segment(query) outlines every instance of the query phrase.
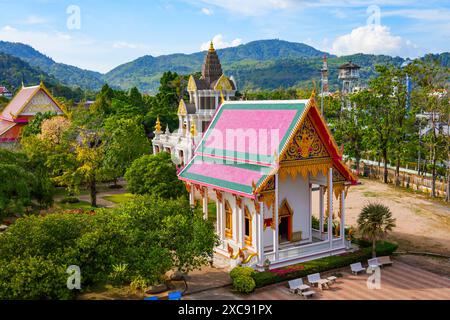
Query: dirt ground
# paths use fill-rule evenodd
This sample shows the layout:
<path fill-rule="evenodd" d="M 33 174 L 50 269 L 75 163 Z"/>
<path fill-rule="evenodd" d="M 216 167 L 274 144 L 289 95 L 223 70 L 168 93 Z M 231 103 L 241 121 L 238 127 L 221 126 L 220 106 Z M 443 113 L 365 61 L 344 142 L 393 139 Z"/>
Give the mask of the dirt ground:
<path fill-rule="evenodd" d="M 429 199 L 425 196 L 406 191 L 403 189 L 388 185 L 375 181 L 365 179 L 361 179 L 362 184 L 350 188 L 346 202 L 346 225 L 356 225 L 357 218 L 363 206 L 370 202 L 378 202 L 388 206 L 396 219 L 396 227 L 390 235 L 388 239 L 393 240 L 399 244 L 399 251 L 422 251 L 442 254 L 450 256 L 450 207 L 440 202 Z M 318 212 L 318 194 L 313 197 L 313 212 Z"/>

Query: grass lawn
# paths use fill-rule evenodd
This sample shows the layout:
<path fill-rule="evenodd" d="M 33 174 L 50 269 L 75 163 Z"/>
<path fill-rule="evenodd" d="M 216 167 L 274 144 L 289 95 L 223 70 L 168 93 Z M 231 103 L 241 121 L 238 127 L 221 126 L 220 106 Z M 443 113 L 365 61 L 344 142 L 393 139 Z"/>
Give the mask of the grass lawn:
<path fill-rule="evenodd" d="M 133 199 L 134 197 L 134 195 L 130 193 L 125 193 L 123 194 L 117 194 L 108 196 L 104 196 L 103 199 L 112 202 L 116 204 L 119 204 L 127 202 Z"/>
<path fill-rule="evenodd" d="M 55 203 L 55 206 L 60 208 L 64 210 L 73 210 L 78 209 L 89 210 L 93 210 L 98 209 L 93 207 L 92 207 L 90 203 L 86 201 L 81 201 L 77 203 L 61 203 L 59 202 Z"/>

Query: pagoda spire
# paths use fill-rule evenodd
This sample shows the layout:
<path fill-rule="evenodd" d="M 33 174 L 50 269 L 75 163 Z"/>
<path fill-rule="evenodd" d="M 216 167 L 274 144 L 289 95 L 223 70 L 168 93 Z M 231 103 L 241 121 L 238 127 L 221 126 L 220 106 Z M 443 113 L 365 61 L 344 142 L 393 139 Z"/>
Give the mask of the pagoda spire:
<path fill-rule="evenodd" d="M 214 47 L 213 41 L 210 42 L 210 47 L 206 55 L 202 68 L 202 79 L 206 81 L 207 85 L 209 86 L 221 77 L 223 73 L 220 61 L 217 53 Z"/>

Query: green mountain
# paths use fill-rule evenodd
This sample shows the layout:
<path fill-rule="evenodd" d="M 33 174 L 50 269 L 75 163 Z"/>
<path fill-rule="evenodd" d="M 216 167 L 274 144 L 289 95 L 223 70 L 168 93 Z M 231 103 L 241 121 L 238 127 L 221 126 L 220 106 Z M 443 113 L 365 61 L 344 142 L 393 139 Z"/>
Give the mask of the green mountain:
<path fill-rule="evenodd" d="M 108 84 L 126 89 L 135 86 L 144 91 L 153 92 L 157 90 L 159 83 L 159 79 L 164 71 L 171 71 L 183 74 L 189 74 L 200 71 L 205 56 L 205 52 L 198 52 L 191 54 L 179 54 L 165 55 L 156 57 L 150 56 L 145 56 L 128 63 L 119 66 L 106 74 L 104 78 Z M 331 56 L 326 53 L 304 44 L 278 40 L 262 40 L 251 42 L 240 46 L 222 49 L 217 50 L 219 56 L 224 70 L 239 69 L 236 67 L 241 67 L 253 66 L 259 63 L 266 63 L 280 59 L 299 59 L 320 58 L 324 55 Z M 241 80 L 237 77 L 238 82 Z"/>
<path fill-rule="evenodd" d="M 21 87 L 22 82 L 27 86 L 36 85 L 43 81 L 49 90 L 52 91 L 55 96 L 79 101 L 85 98 L 86 93 L 79 88 L 73 88 L 63 85 L 53 76 L 47 74 L 40 69 L 32 67 L 26 62 L 16 57 L 2 53 L 0 53 L 0 85 L 4 85 L 13 92 L 15 92 Z"/>
<path fill-rule="evenodd" d="M 104 83 L 102 74 L 97 72 L 82 69 L 72 66 L 56 62 L 50 58 L 39 52 L 30 46 L 25 44 L 0 41 L 0 52 L 19 58 L 28 63 L 33 67 L 38 68 L 48 74 L 53 76 L 66 85 L 75 87 L 79 87 L 83 89 L 98 90 Z"/>
<path fill-rule="evenodd" d="M 254 41 L 240 46 L 217 50 L 224 72 L 229 76 L 234 76 L 237 82 L 239 90 L 273 89 L 284 87 L 311 85 L 312 80 L 319 82 L 323 56 L 327 54 L 330 72 L 329 79 L 331 89 L 339 89 L 338 72 L 338 66 L 348 61 L 352 61 L 361 66 L 361 81 L 367 81 L 374 73 L 374 65 L 384 63 L 389 63 L 400 66 L 405 60 L 401 58 L 382 55 L 357 54 L 348 56 L 337 57 L 301 43 L 296 43 L 274 39 Z M 77 87 L 84 89 L 98 90 L 105 82 L 116 88 L 129 89 L 135 86 L 141 91 L 151 93 L 157 92 L 160 78 L 165 71 L 172 71 L 181 74 L 191 74 L 200 71 L 206 52 L 199 52 L 191 54 L 174 54 L 155 57 L 147 55 L 117 67 L 106 74 L 85 70 L 72 66 L 54 62 L 51 58 L 44 55 L 27 45 L 0 41 L 0 51 L 19 58 L 29 63 L 32 67 L 37 68 L 68 86 Z M 445 66 L 450 66 L 450 53 L 427 55 L 423 59 L 431 58 L 437 59 Z"/>

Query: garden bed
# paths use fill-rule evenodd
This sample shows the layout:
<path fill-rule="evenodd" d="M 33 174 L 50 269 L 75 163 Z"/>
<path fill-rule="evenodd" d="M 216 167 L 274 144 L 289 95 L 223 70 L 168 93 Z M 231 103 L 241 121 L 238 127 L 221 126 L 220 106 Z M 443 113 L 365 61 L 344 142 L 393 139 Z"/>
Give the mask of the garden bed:
<path fill-rule="evenodd" d="M 310 274 L 323 272 L 348 266 L 353 263 L 359 262 L 363 262 L 372 257 L 371 251 L 371 247 L 364 247 L 357 251 L 335 256 L 331 256 L 294 265 L 262 272 L 255 272 L 252 276 L 255 281 L 257 289 L 258 288 L 276 283 L 304 277 Z M 397 245 L 389 242 L 379 242 L 377 245 L 377 256 L 381 256 L 390 255 L 397 249 Z"/>

